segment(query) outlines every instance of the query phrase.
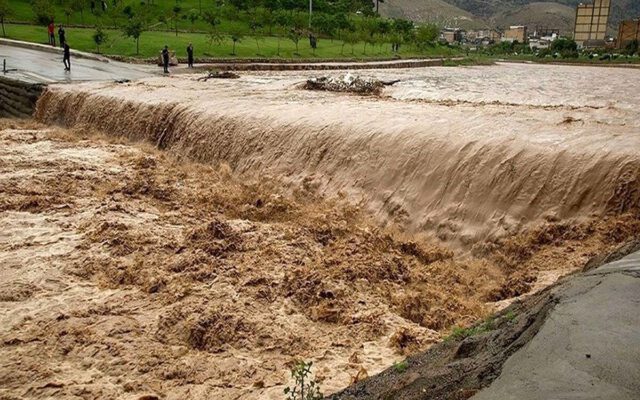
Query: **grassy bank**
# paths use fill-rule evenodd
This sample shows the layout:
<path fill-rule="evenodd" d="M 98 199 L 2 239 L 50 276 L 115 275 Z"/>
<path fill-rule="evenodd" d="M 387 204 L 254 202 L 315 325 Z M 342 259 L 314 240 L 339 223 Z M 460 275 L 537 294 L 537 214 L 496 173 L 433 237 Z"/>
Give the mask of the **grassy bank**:
<path fill-rule="evenodd" d="M 236 43 L 235 58 L 280 58 L 329 59 L 352 58 L 365 59 L 422 56 L 420 57 L 455 56 L 460 54 L 459 50 L 439 45 L 435 45 L 419 51 L 413 46 L 403 46 L 398 53 L 393 53 L 389 44 L 371 46 L 362 42 L 351 45 L 338 40 L 322 39 L 318 40 L 318 47 L 314 53 L 306 37 L 299 40 L 297 52 L 295 43 L 287 38 L 280 38 L 272 36 L 262 37 L 246 36 Z M 156 57 L 165 43 L 181 57 L 186 56 L 186 47 L 191 41 L 195 48 L 196 57 L 233 57 L 233 42 L 229 36 L 223 36 L 221 42 L 211 41 L 209 35 L 199 33 L 179 32 L 177 37 L 174 32 L 164 31 L 147 31 L 141 35 L 139 54 L 136 54 L 136 44 L 134 40 L 124 36 L 120 30 L 106 30 L 108 40 L 100 49 L 101 54 L 145 58 Z M 7 24 L 6 29 L 8 38 L 38 43 L 47 43 L 47 32 L 44 26 Z M 98 50 L 93 40 L 94 29 L 68 27 L 67 32 L 67 41 L 73 49 L 96 53 Z"/>

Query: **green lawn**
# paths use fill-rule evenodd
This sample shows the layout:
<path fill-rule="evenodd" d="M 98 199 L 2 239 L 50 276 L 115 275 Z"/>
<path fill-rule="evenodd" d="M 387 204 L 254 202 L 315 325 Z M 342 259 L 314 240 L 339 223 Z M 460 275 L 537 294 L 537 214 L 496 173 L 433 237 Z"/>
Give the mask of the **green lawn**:
<path fill-rule="evenodd" d="M 121 7 L 114 13 L 112 9 L 112 1 L 108 0 L 108 12 L 104 13 L 97 9 L 95 14 L 91 12 L 87 1 L 83 12 L 76 11 L 67 16 L 61 3 L 51 0 L 54 12 L 53 16 L 56 24 L 70 24 L 76 26 L 94 26 L 99 25 L 107 27 L 121 26 L 126 23 L 127 18 L 121 11 Z M 136 13 L 144 12 L 151 26 L 155 29 L 169 30 L 174 28 L 172 9 L 176 4 L 176 0 L 156 0 L 152 2 L 147 2 L 147 6 L 141 6 L 141 0 L 122 0 L 122 6 L 132 6 Z M 209 27 L 204 20 L 198 19 L 192 23 L 188 18 L 189 13 L 193 12 L 198 13 L 216 9 L 213 2 L 209 0 L 177 0 L 182 11 L 178 19 L 178 29 L 183 30 L 208 31 Z M 30 0 L 10 0 L 12 13 L 7 20 L 25 23 L 35 23 L 35 17 Z M 249 34 L 249 28 L 245 22 L 223 19 L 219 27 L 220 31 L 227 31 L 235 27 L 243 27 Z M 167 20 L 166 24 L 159 21 L 163 17 Z M 95 1 L 97 6 L 100 1 Z"/>
<path fill-rule="evenodd" d="M 394 56 L 388 44 L 381 46 L 366 45 L 366 54 L 364 43 L 359 43 L 353 46 L 344 45 L 340 40 L 320 39 L 314 55 L 307 39 L 303 37 L 299 43 L 299 51 L 296 55 L 295 43 L 286 38 L 268 37 L 257 38 L 246 36 L 236 46 L 236 58 L 279 58 L 325 59 L 348 58 L 364 59 L 371 58 L 390 58 Z M 100 52 L 107 55 L 121 55 L 133 57 L 147 58 L 157 56 L 166 43 L 172 50 L 176 50 L 179 57 L 185 57 L 187 44 L 193 42 L 196 57 L 215 57 L 226 58 L 233 57 L 232 53 L 233 43 L 229 37 L 225 36 L 221 43 L 211 43 L 208 35 L 199 33 L 179 33 L 177 38 L 173 32 L 159 31 L 148 31 L 143 33 L 140 39 L 140 54 L 136 55 L 135 41 L 124 36 L 122 32 L 117 30 L 106 30 L 108 37 L 107 43 L 101 47 Z M 39 43 L 47 43 L 47 32 L 44 26 L 7 24 L 7 38 Z M 67 41 L 73 49 L 90 52 L 98 52 L 92 38 L 96 29 L 68 27 L 67 32 Z M 420 56 L 425 57 L 434 56 L 456 56 L 460 54 L 457 50 L 442 46 L 434 46 L 419 52 L 413 47 L 404 46 L 399 53 L 403 57 Z M 280 47 L 280 52 L 278 57 L 278 42 Z"/>

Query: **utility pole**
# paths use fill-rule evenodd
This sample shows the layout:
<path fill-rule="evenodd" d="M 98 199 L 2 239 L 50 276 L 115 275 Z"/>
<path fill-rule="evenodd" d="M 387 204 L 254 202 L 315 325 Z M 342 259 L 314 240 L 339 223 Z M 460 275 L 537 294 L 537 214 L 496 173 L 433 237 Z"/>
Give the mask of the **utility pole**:
<path fill-rule="evenodd" d="M 313 4 L 313 0 L 309 0 L 309 29 L 311 29 L 312 25 L 312 14 Z"/>

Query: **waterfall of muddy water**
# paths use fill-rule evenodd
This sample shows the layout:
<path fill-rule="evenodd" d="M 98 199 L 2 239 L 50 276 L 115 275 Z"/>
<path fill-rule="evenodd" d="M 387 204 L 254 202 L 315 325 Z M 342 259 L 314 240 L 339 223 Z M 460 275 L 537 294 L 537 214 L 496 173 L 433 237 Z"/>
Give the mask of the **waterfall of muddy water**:
<path fill-rule="evenodd" d="M 342 192 L 361 199 L 383 220 L 392 219 L 406 224 L 412 231 L 425 231 L 445 240 L 465 244 L 518 231 L 524 223 L 547 217 L 563 219 L 607 212 L 623 212 L 639 205 L 640 123 L 638 117 L 640 81 L 637 70 L 519 65 L 500 65 L 491 67 L 459 68 L 434 68 L 368 73 L 383 79 L 398 78 L 405 80 L 387 91 L 387 98 L 365 98 L 341 94 L 302 91 L 295 86 L 308 75 L 293 74 L 249 75 L 237 80 L 198 82 L 195 76 L 147 79 L 122 85 L 114 83 L 54 86 L 39 100 L 37 116 L 41 121 L 60 122 L 68 126 L 87 125 L 117 135 L 147 140 L 200 161 L 229 164 L 238 173 L 269 174 L 290 181 L 312 180 L 328 194 Z"/>

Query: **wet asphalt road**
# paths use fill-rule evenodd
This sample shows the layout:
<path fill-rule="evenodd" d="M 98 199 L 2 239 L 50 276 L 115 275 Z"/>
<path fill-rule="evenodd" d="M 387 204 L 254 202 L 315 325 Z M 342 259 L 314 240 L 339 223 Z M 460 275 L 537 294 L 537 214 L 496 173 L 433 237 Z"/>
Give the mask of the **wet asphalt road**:
<path fill-rule="evenodd" d="M 159 69 L 149 65 L 135 65 L 112 61 L 103 61 L 71 56 L 71 72 L 65 72 L 61 54 L 43 51 L 10 46 L 0 44 L 0 69 L 4 60 L 6 60 L 7 73 L 0 72 L 0 76 L 32 82 L 41 83 L 117 80 L 115 79 L 137 79 L 150 76 L 160 71 Z"/>

